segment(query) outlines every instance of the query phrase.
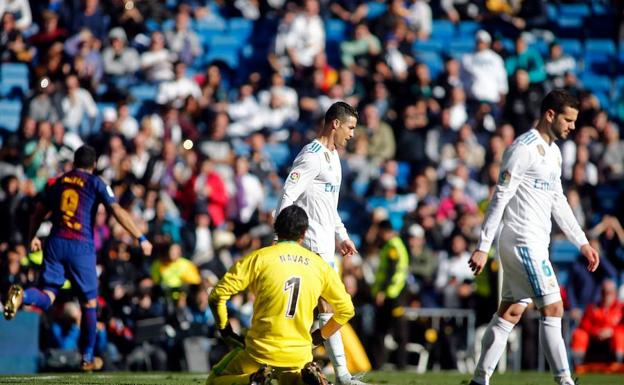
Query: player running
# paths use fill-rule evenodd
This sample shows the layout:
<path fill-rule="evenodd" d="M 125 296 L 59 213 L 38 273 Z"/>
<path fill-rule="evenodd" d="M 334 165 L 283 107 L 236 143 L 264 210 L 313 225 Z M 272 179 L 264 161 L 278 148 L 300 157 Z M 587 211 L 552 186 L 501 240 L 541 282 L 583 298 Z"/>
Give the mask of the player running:
<path fill-rule="evenodd" d="M 96 152 L 92 147 L 85 145 L 75 150 L 73 169 L 57 178 L 51 186 L 47 188 L 42 199 L 38 202 L 30 221 L 29 236 L 32 251 L 40 251 L 43 244 L 35 235 L 43 219 L 51 212 L 52 229 L 43 249 L 43 270 L 40 280 L 40 288 L 29 288 L 24 291 L 20 285 L 11 285 L 4 309 L 4 317 L 8 320 L 12 319 L 21 305 L 33 305 L 45 311 L 50 308 L 66 279 L 70 280 L 72 287 L 76 288 L 82 308 L 81 331 L 79 345 L 82 358 L 81 369 L 85 371 L 98 370 L 102 367 L 102 360 L 95 356 L 97 291 L 96 255 L 93 239 L 93 222 L 99 203 L 103 203 L 116 220 L 131 234 L 138 239 L 144 255 L 151 255 L 152 245 L 133 222 L 130 215 L 116 202 L 112 189 L 93 173 L 96 163 Z"/>

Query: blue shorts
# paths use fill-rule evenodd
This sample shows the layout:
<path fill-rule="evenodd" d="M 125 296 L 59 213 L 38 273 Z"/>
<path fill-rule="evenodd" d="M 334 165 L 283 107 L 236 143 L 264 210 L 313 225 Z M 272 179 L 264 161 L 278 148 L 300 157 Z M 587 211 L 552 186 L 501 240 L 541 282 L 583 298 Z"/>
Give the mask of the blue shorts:
<path fill-rule="evenodd" d="M 97 286 L 96 257 L 95 248 L 93 243 L 80 240 L 73 240 L 57 237 L 51 237 L 46 240 L 43 252 L 43 273 L 41 277 L 43 289 L 48 289 L 56 292 L 64 283 L 66 279 L 70 280 L 72 287 L 76 288 L 81 300 L 87 301 L 97 298 Z"/>

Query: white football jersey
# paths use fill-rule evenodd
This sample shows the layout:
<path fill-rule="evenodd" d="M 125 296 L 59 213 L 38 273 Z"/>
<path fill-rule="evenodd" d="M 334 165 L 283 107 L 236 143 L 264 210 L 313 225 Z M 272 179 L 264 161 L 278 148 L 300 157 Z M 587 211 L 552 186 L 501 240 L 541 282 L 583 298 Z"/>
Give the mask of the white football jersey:
<path fill-rule="evenodd" d="M 511 232 L 517 244 L 524 245 L 533 245 L 546 249 L 550 243 L 551 221 L 551 214 L 567 237 L 578 247 L 588 243 L 586 236 L 577 222 L 563 192 L 561 182 L 561 169 L 562 159 L 560 149 L 554 142 L 549 145 L 535 128 L 518 137 L 504 153 L 499 179 L 482 228 L 478 250 L 488 252 L 494 239 L 501 219 L 504 225 L 503 232 Z"/>
<path fill-rule="evenodd" d="M 348 239 L 348 235 L 344 225 L 337 212 L 337 208 L 342 177 L 341 165 L 337 150 L 331 151 L 321 144 L 318 140 L 314 140 L 303 148 L 294 160 L 293 165 L 285 182 L 282 195 L 278 203 L 276 215 L 283 209 L 293 204 L 300 206 L 306 211 L 309 219 L 309 226 L 304 241 L 304 246 L 322 256 L 326 261 L 331 262 L 334 258 L 336 237 L 341 241 Z"/>

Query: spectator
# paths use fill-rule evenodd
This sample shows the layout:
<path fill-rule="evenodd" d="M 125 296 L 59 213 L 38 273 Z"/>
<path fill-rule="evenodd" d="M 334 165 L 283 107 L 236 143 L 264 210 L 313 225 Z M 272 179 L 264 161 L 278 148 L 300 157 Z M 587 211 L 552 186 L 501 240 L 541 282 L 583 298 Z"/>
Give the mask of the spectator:
<path fill-rule="evenodd" d="M 296 14 L 288 31 L 285 42 L 287 53 L 292 64 L 296 70 L 300 70 L 304 68 L 312 66 L 314 57 L 325 48 L 325 33 L 323 21 L 319 15 L 319 7 L 318 0 L 305 0 L 303 9 Z"/>
<path fill-rule="evenodd" d="M 0 32 L 0 62 L 23 62 L 27 63 L 31 62 L 35 54 L 35 50 L 26 42 L 22 32 L 16 27 L 15 17 L 13 13 L 6 12 L 5 14 L 0 13 L 2 17 L 2 29 Z"/>
<path fill-rule="evenodd" d="M 151 276 L 155 284 L 159 284 L 167 292 L 174 290 L 182 290 L 183 286 L 192 285 L 197 285 L 202 281 L 196 266 L 188 260 L 182 257 L 182 250 L 180 245 L 176 243 L 172 243 L 168 248 L 167 252 L 161 254 L 160 258 L 153 263 L 151 269 Z"/>
<path fill-rule="evenodd" d="M 513 74 L 519 69 L 525 70 L 528 75 L 530 84 L 541 84 L 546 78 L 546 74 L 542 57 L 534 48 L 528 46 L 524 35 L 520 34 L 515 41 L 515 52 L 506 58 L 505 63 L 507 74 Z"/>
<path fill-rule="evenodd" d="M 127 37 L 125 31 L 119 27 L 115 27 L 109 32 L 108 36 L 110 45 L 105 48 L 102 54 L 104 70 L 108 82 L 111 82 L 113 86 L 117 88 L 118 92 L 121 92 L 136 82 L 135 73 L 139 69 L 140 61 L 139 55 L 135 49 L 131 47 L 127 47 Z"/>
<path fill-rule="evenodd" d="M 96 44 L 100 45 L 105 39 L 109 30 L 110 18 L 101 8 L 99 0 L 81 0 L 82 5 L 80 9 L 72 15 L 71 33 L 76 34 L 86 28 L 92 33 L 99 42 Z"/>
<path fill-rule="evenodd" d="M 368 139 L 368 157 L 372 159 L 375 164 L 379 164 L 383 161 L 393 159 L 396 151 L 396 145 L 393 132 L 390 126 L 385 122 L 381 120 L 376 105 L 369 104 L 364 107 L 362 115 L 362 121 L 363 125 L 357 128 L 355 135 L 365 135 Z"/>
<path fill-rule="evenodd" d="M 431 8 L 426 0 L 412 0 L 407 10 L 407 17 L 410 29 L 416 34 L 416 38 L 420 40 L 428 40 L 431 33 L 432 27 L 432 15 Z"/>
<path fill-rule="evenodd" d="M 572 56 L 565 54 L 561 45 L 557 42 L 553 42 L 549 47 L 549 55 L 545 62 L 545 69 L 548 80 L 553 88 L 564 88 L 564 77 L 566 73 L 573 72 L 576 70 L 576 61 Z"/>
<path fill-rule="evenodd" d="M 91 94 L 85 89 L 80 87 L 77 74 L 70 74 L 67 78 L 65 83 L 66 87 L 65 95 L 61 102 L 62 112 L 63 116 L 62 121 L 65 127 L 70 131 L 80 133 L 85 132 L 81 128 L 85 119 L 90 119 L 87 123 L 87 133 L 91 131 L 97 114 L 97 108 L 94 100 Z"/>
<path fill-rule="evenodd" d="M 621 364 L 624 360 L 624 328 L 621 324 L 624 314 L 624 310 L 621 303 L 617 300 L 617 288 L 613 280 L 604 280 L 601 286 L 601 298 L 597 303 L 589 305 L 585 311 L 579 327 L 573 332 L 571 345 L 573 357 L 576 364 L 584 363 L 586 354 L 592 345 L 608 346 L 610 352 L 614 355 L 616 361 Z"/>
<path fill-rule="evenodd" d="M 532 85 L 530 81 L 530 76 L 526 70 L 518 68 L 515 72 L 511 80 L 510 91 L 507 98 L 503 112 L 503 117 L 506 121 L 513 122 L 516 130 L 516 134 L 519 135 L 534 127 L 534 125 L 537 120 L 539 112 L 539 104 L 543 97 L 543 93 L 539 85 Z"/>
<path fill-rule="evenodd" d="M 6 13 L 14 15 L 15 24 L 16 28 L 22 32 L 26 32 L 32 25 L 32 17 L 31 8 L 28 0 L 5 0 L 0 3 L 0 16 L 6 14 Z"/>
<path fill-rule="evenodd" d="M 617 271 L 608 258 L 603 258 L 597 270 L 594 274 L 590 274 L 587 270 L 586 265 L 586 260 L 579 254 L 569 271 L 569 279 L 565 287 L 567 305 L 570 310 L 570 317 L 578 324 L 581 320 L 583 313 L 588 306 L 597 302 L 600 298 L 601 283 L 607 280 L 616 279 Z M 591 246 L 601 251 L 600 242 L 595 238 L 590 240 Z"/>
<path fill-rule="evenodd" d="M 175 79 L 161 83 L 158 90 L 156 98 L 156 102 L 162 105 L 169 104 L 178 109 L 180 109 L 184 104 L 187 97 L 191 96 L 198 100 L 201 96 L 201 91 L 197 83 L 192 79 L 186 76 L 186 64 L 182 61 L 176 61 L 174 64 Z"/>
<path fill-rule="evenodd" d="M 381 51 L 381 44 L 378 38 L 370 32 L 367 24 L 361 23 L 356 26 L 354 32 L 354 36 L 352 40 L 342 42 L 340 46 L 341 58 L 342 65 L 350 70 L 358 77 L 365 77 L 371 65 L 371 58 L 377 56 Z"/>
<path fill-rule="evenodd" d="M 165 35 L 168 47 L 170 48 L 173 53 L 177 55 L 178 59 L 187 65 L 191 65 L 195 59 L 201 55 L 202 50 L 198 36 L 193 31 L 189 29 L 190 15 L 190 10 L 188 6 L 180 5 L 175 17 L 175 25 L 174 29 L 165 31 Z"/>
<path fill-rule="evenodd" d="M 465 86 L 468 97 L 474 103 L 483 103 L 496 104 L 500 102 L 508 92 L 507 73 L 502 58 L 496 53 L 489 48 L 492 40 L 490 34 L 484 30 L 480 30 L 475 34 L 476 44 L 476 49 L 474 53 L 464 55 L 462 58 L 462 82 Z"/>
<path fill-rule="evenodd" d="M 168 50 L 165 45 L 165 40 L 163 34 L 158 31 L 154 31 L 151 35 L 150 46 L 148 50 L 142 53 L 140 58 L 141 64 L 141 69 L 145 72 L 145 76 L 147 80 L 153 83 L 158 83 L 171 80 L 174 78 L 173 63 L 176 58 L 176 55 Z"/>

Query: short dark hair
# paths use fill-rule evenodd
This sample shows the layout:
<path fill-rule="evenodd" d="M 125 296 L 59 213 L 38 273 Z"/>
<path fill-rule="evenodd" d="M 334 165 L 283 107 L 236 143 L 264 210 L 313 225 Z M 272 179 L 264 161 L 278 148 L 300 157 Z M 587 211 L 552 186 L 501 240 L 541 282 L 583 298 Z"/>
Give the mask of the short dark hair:
<path fill-rule="evenodd" d="M 74 154 L 74 167 L 77 168 L 87 169 L 91 168 L 95 166 L 96 158 L 96 152 L 94 148 L 88 145 L 83 145 L 76 150 Z"/>
<path fill-rule="evenodd" d="M 348 118 L 352 116 L 358 119 L 358 114 L 355 108 L 345 102 L 339 101 L 332 104 L 325 114 L 324 120 L 326 125 L 327 124 L 337 118 L 340 122 L 345 122 Z"/>
<path fill-rule="evenodd" d="M 579 111 L 580 105 L 578 98 L 565 90 L 557 89 L 550 92 L 546 95 L 542 101 L 540 111 L 542 115 L 550 109 L 554 110 L 557 113 L 562 113 L 565 107 L 570 107 Z"/>
<path fill-rule="evenodd" d="M 303 237 L 308 227 L 308 217 L 304 209 L 296 205 L 292 205 L 282 210 L 277 217 L 274 224 L 274 230 L 279 240 L 284 240 L 297 241 Z"/>
<path fill-rule="evenodd" d="M 393 227 L 391 221 L 387 219 L 384 219 L 378 223 L 378 229 L 381 231 L 393 231 Z"/>

